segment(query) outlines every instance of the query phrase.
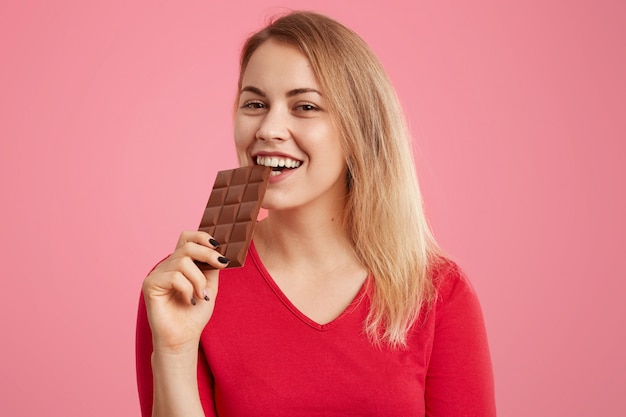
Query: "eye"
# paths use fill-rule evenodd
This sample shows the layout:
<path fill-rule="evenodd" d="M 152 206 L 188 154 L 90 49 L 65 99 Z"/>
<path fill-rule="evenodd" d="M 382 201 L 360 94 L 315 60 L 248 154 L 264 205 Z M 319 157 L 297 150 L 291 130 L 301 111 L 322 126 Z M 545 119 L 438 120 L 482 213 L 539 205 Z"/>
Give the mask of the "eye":
<path fill-rule="evenodd" d="M 262 109 L 266 107 L 264 103 L 260 101 L 255 100 L 245 101 L 244 104 L 240 107 L 243 109 L 248 109 L 252 110 L 257 109 Z"/>
<path fill-rule="evenodd" d="M 295 109 L 301 111 L 306 112 L 317 111 L 321 110 L 318 107 L 310 103 L 304 103 L 296 106 Z"/>

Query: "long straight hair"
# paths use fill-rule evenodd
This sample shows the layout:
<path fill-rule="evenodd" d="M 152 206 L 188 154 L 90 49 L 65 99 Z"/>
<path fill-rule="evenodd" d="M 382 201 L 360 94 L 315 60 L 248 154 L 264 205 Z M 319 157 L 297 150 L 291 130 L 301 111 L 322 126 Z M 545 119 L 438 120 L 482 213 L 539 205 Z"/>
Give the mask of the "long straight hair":
<path fill-rule="evenodd" d="M 409 330 L 434 298 L 434 286 L 429 274 L 431 268 L 441 255 L 424 215 L 422 200 L 418 184 L 408 130 L 398 98 L 381 64 L 367 45 L 356 33 L 331 18 L 313 12 L 293 12 L 277 18 L 262 30 L 249 37 L 242 48 L 240 63 L 239 92 L 243 75 L 252 54 L 265 41 L 272 39 L 296 46 L 308 59 L 323 91 L 329 113 L 339 128 L 342 145 L 346 155 L 348 196 L 344 216 L 344 223 L 351 237 L 356 255 L 372 275 L 371 303 L 364 329 L 373 344 L 394 347 L 405 347 Z"/>

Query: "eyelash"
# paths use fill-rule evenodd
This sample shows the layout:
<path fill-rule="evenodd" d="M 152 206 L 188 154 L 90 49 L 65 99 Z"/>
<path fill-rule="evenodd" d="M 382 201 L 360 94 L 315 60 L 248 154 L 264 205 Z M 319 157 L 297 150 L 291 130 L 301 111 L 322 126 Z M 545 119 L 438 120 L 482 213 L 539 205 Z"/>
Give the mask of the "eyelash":
<path fill-rule="evenodd" d="M 316 106 L 312 104 L 308 103 L 304 103 L 297 106 L 296 105 L 297 110 L 298 108 L 306 112 L 307 111 L 319 111 L 320 109 Z M 306 106 L 309 109 L 305 109 Z"/>
<path fill-rule="evenodd" d="M 259 101 L 247 101 L 240 107 L 243 109 L 258 109 L 264 107 L 264 103 L 263 103 Z"/>
<path fill-rule="evenodd" d="M 240 107 L 243 109 L 252 109 L 254 110 L 264 108 L 267 106 L 263 102 L 257 101 L 247 101 Z M 296 106 L 294 108 L 306 112 L 315 111 L 319 111 L 320 108 L 310 103 L 304 103 Z"/>

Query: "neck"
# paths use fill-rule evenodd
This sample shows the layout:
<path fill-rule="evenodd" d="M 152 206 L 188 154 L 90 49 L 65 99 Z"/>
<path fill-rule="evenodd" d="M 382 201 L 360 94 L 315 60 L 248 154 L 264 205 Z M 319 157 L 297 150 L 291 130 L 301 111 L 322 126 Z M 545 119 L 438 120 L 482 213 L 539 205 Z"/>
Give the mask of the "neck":
<path fill-rule="evenodd" d="M 260 255 L 266 265 L 297 265 L 301 267 L 330 265 L 338 260 L 356 260 L 351 240 L 343 222 L 343 211 L 337 211 L 334 215 L 327 212 L 315 215 L 284 211 L 276 212 L 270 211 L 266 219 L 260 222 L 255 233 L 255 244 Z"/>

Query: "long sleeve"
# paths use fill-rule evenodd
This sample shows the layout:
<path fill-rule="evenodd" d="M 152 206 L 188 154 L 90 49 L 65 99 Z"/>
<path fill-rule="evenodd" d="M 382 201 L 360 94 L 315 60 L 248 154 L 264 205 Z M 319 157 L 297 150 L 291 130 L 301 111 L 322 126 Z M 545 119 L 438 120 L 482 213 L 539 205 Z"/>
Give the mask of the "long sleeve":
<path fill-rule="evenodd" d="M 137 382 L 141 413 L 142 417 L 149 417 L 152 415 L 153 393 L 153 379 L 151 362 L 152 348 L 152 337 L 148 321 L 145 302 L 142 294 L 139 301 L 136 330 L 136 370 Z"/>
<path fill-rule="evenodd" d="M 427 374 L 425 396 L 427 417 L 489 417 L 496 416 L 493 373 L 483 315 L 477 296 L 468 280 L 456 266 L 452 267 L 442 275 L 439 287 L 437 305 L 435 309 L 435 329 L 432 352 Z"/>

